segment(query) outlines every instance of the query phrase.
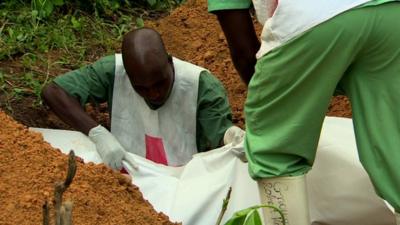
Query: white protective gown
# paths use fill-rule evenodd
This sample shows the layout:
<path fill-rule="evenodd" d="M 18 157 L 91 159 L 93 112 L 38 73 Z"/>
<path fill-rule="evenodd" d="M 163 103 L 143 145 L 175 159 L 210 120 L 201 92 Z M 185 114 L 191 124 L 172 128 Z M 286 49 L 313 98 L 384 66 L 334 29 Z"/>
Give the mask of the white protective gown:
<path fill-rule="evenodd" d="M 326 0 L 273 0 L 253 0 L 253 4 L 256 11 L 257 19 L 263 26 L 261 37 L 261 46 L 257 54 L 257 58 L 260 58 L 273 49 L 278 47 L 297 36 L 331 18 L 343 12 L 370 1 L 371 0 L 342 0 L 338 1 Z"/>
<path fill-rule="evenodd" d="M 175 80 L 169 98 L 160 108 L 153 110 L 148 106 L 144 100 L 133 88 L 125 71 L 122 60 L 122 54 L 116 54 L 116 62 L 111 125 L 111 132 L 118 140 L 127 151 L 161 164 L 173 166 L 178 166 L 183 165 L 191 159 L 193 154 L 197 153 L 196 136 L 196 119 L 199 77 L 201 72 L 205 69 L 173 57 L 173 61 L 175 72 Z"/>

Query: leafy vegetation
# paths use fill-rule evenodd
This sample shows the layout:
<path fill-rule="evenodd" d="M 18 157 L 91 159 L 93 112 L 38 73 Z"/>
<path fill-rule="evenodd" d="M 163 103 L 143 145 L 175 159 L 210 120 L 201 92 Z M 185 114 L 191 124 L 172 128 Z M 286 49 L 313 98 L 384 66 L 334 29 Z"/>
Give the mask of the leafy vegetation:
<path fill-rule="evenodd" d="M 226 225 L 262 225 L 262 221 L 260 216 L 258 212 L 258 209 L 263 208 L 271 208 L 277 211 L 280 215 L 282 220 L 282 224 L 285 225 L 285 221 L 283 213 L 277 208 L 273 206 L 267 205 L 260 205 L 256 206 L 250 207 L 249 208 L 241 210 L 235 213 L 225 224 Z"/>
<path fill-rule="evenodd" d="M 226 221 L 224 225 L 263 225 L 258 210 L 262 208 L 269 208 L 274 210 L 279 213 L 282 223 L 282 225 L 286 224 L 285 218 L 283 212 L 278 208 L 274 206 L 270 205 L 257 205 L 235 212 L 232 216 L 228 221 Z M 217 219 L 216 225 L 220 225 L 223 217 L 227 209 L 229 203 L 232 190 L 231 186 L 228 191 L 225 199 L 223 199 L 222 207 L 219 215 Z M 270 222 L 272 221 L 267 221 Z"/>
<path fill-rule="evenodd" d="M 9 103 L 24 97 L 35 97 L 34 105 L 40 105 L 40 89 L 55 76 L 93 61 L 103 55 L 113 53 L 119 49 L 122 36 L 131 29 L 143 26 L 143 19 L 153 18 L 167 12 L 180 4 L 183 0 L 52 0 L 12 0 L 8 1 L 0 1 L 0 107 L 11 110 Z"/>

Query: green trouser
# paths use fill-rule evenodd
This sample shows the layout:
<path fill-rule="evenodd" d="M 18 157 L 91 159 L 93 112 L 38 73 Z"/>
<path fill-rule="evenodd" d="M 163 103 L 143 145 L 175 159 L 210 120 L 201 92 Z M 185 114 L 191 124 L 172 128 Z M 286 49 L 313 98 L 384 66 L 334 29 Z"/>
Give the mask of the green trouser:
<path fill-rule="evenodd" d="M 258 60 L 255 73 L 249 85 L 248 94 L 245 106 L 246 126 L 246 136 L 245 143 L 250 175 L 255 179 L 283 176 L 294 176 L 306 173 L 311 167 L 314 161 L 322 125 L 331 97 L 337 87 L 345 91 L 351 102 L 353 113 L 353 120 L 359 155 L 362 164 L 368 173 L 378 194 L 400 212 L 400 37 L 400 3 L 396 2 L 347 11 L 315 27 L 311 30 L 267 54 Z"/>

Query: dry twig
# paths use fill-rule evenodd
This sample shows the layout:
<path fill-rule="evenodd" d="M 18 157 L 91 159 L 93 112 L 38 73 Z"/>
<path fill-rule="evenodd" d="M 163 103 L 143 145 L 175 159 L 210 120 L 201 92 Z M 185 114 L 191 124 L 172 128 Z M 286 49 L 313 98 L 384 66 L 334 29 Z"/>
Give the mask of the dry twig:
<path fill-rule="evenodd" d="M 230 198 L 231 193 L 232 189 L 232 187 L 230 187 L 227 193 L 227 195 L 226 197 L 223 201 L 222 208 L 219 215 L 217 220 L 216 225 L 220 225 L 221 222 L 224 214 L 226 212 Z"/>
<path fill-rule="evenodd" d="M 62 225 L 72 225 L 72 211 L 73 203 L 71 201 L 67 201 L 62 204 L 63 214 L 61 220 Z"/>
<path fill-rule="evenodd" d="M 49 210 L 48 201 L 46 200 L 43 206 L 43 211 L 42 209 L 43 215 L 43 225 L 49 225 Z"/>
<path fill-rule="evenodd" d="M 62 198 L 63 194 L 72 182 L 73 179 L 76 173 L 76 164 L 75 155 L 73 151 L 71 150 L 69 154 L 68 169 L 67 175 L 66 179 L 64 183 L 60 182 L 55 185 L 55 189 L 54 196 L 55 200 L 56 220 L 56 225 L 62 225 L 61 220 L 62 222 L 61 216 Z M 72 203 L 71 205 L 71 211 L 72 209 Z M 69 214 L 72 215 L 72 213 Z"/>

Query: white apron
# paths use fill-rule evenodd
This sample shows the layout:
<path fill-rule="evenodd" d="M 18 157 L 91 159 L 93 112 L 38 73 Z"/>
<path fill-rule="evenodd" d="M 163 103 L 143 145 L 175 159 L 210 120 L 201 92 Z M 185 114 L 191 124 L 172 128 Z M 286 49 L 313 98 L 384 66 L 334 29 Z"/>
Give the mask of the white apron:
<path fill-rule="evenodd" d="M 278 47 L 297 36 L 331 18 L 343 12 L 370 1 L 371 0 L 288 0 L 253 0 L 253 4 L 255 8 L 258 20 L 264 26 L 261 35 L 261 46 L 256 56 L 258 59 L 273 49 Z"/>
<path fill-rule="evenodd" d="M 180 166 L 185 164 L 191 159 L 193 154 L 197 153 L 196 136 L 196 120 L 198 89 L 199 75 L 204 69 L 173 57 L 173 62 L 175 70 L 175 80 L 169 98 L 160 108 L 153 110 L 148 106 L 144 100 L 133 88 L 126 73 L 124 68 L 121 54 L 116 54 L 115 74 L 111 124 L 111 131 L 125 149 L 127 151 L 141 156 L 158 163 L 171 166 Z"/>

